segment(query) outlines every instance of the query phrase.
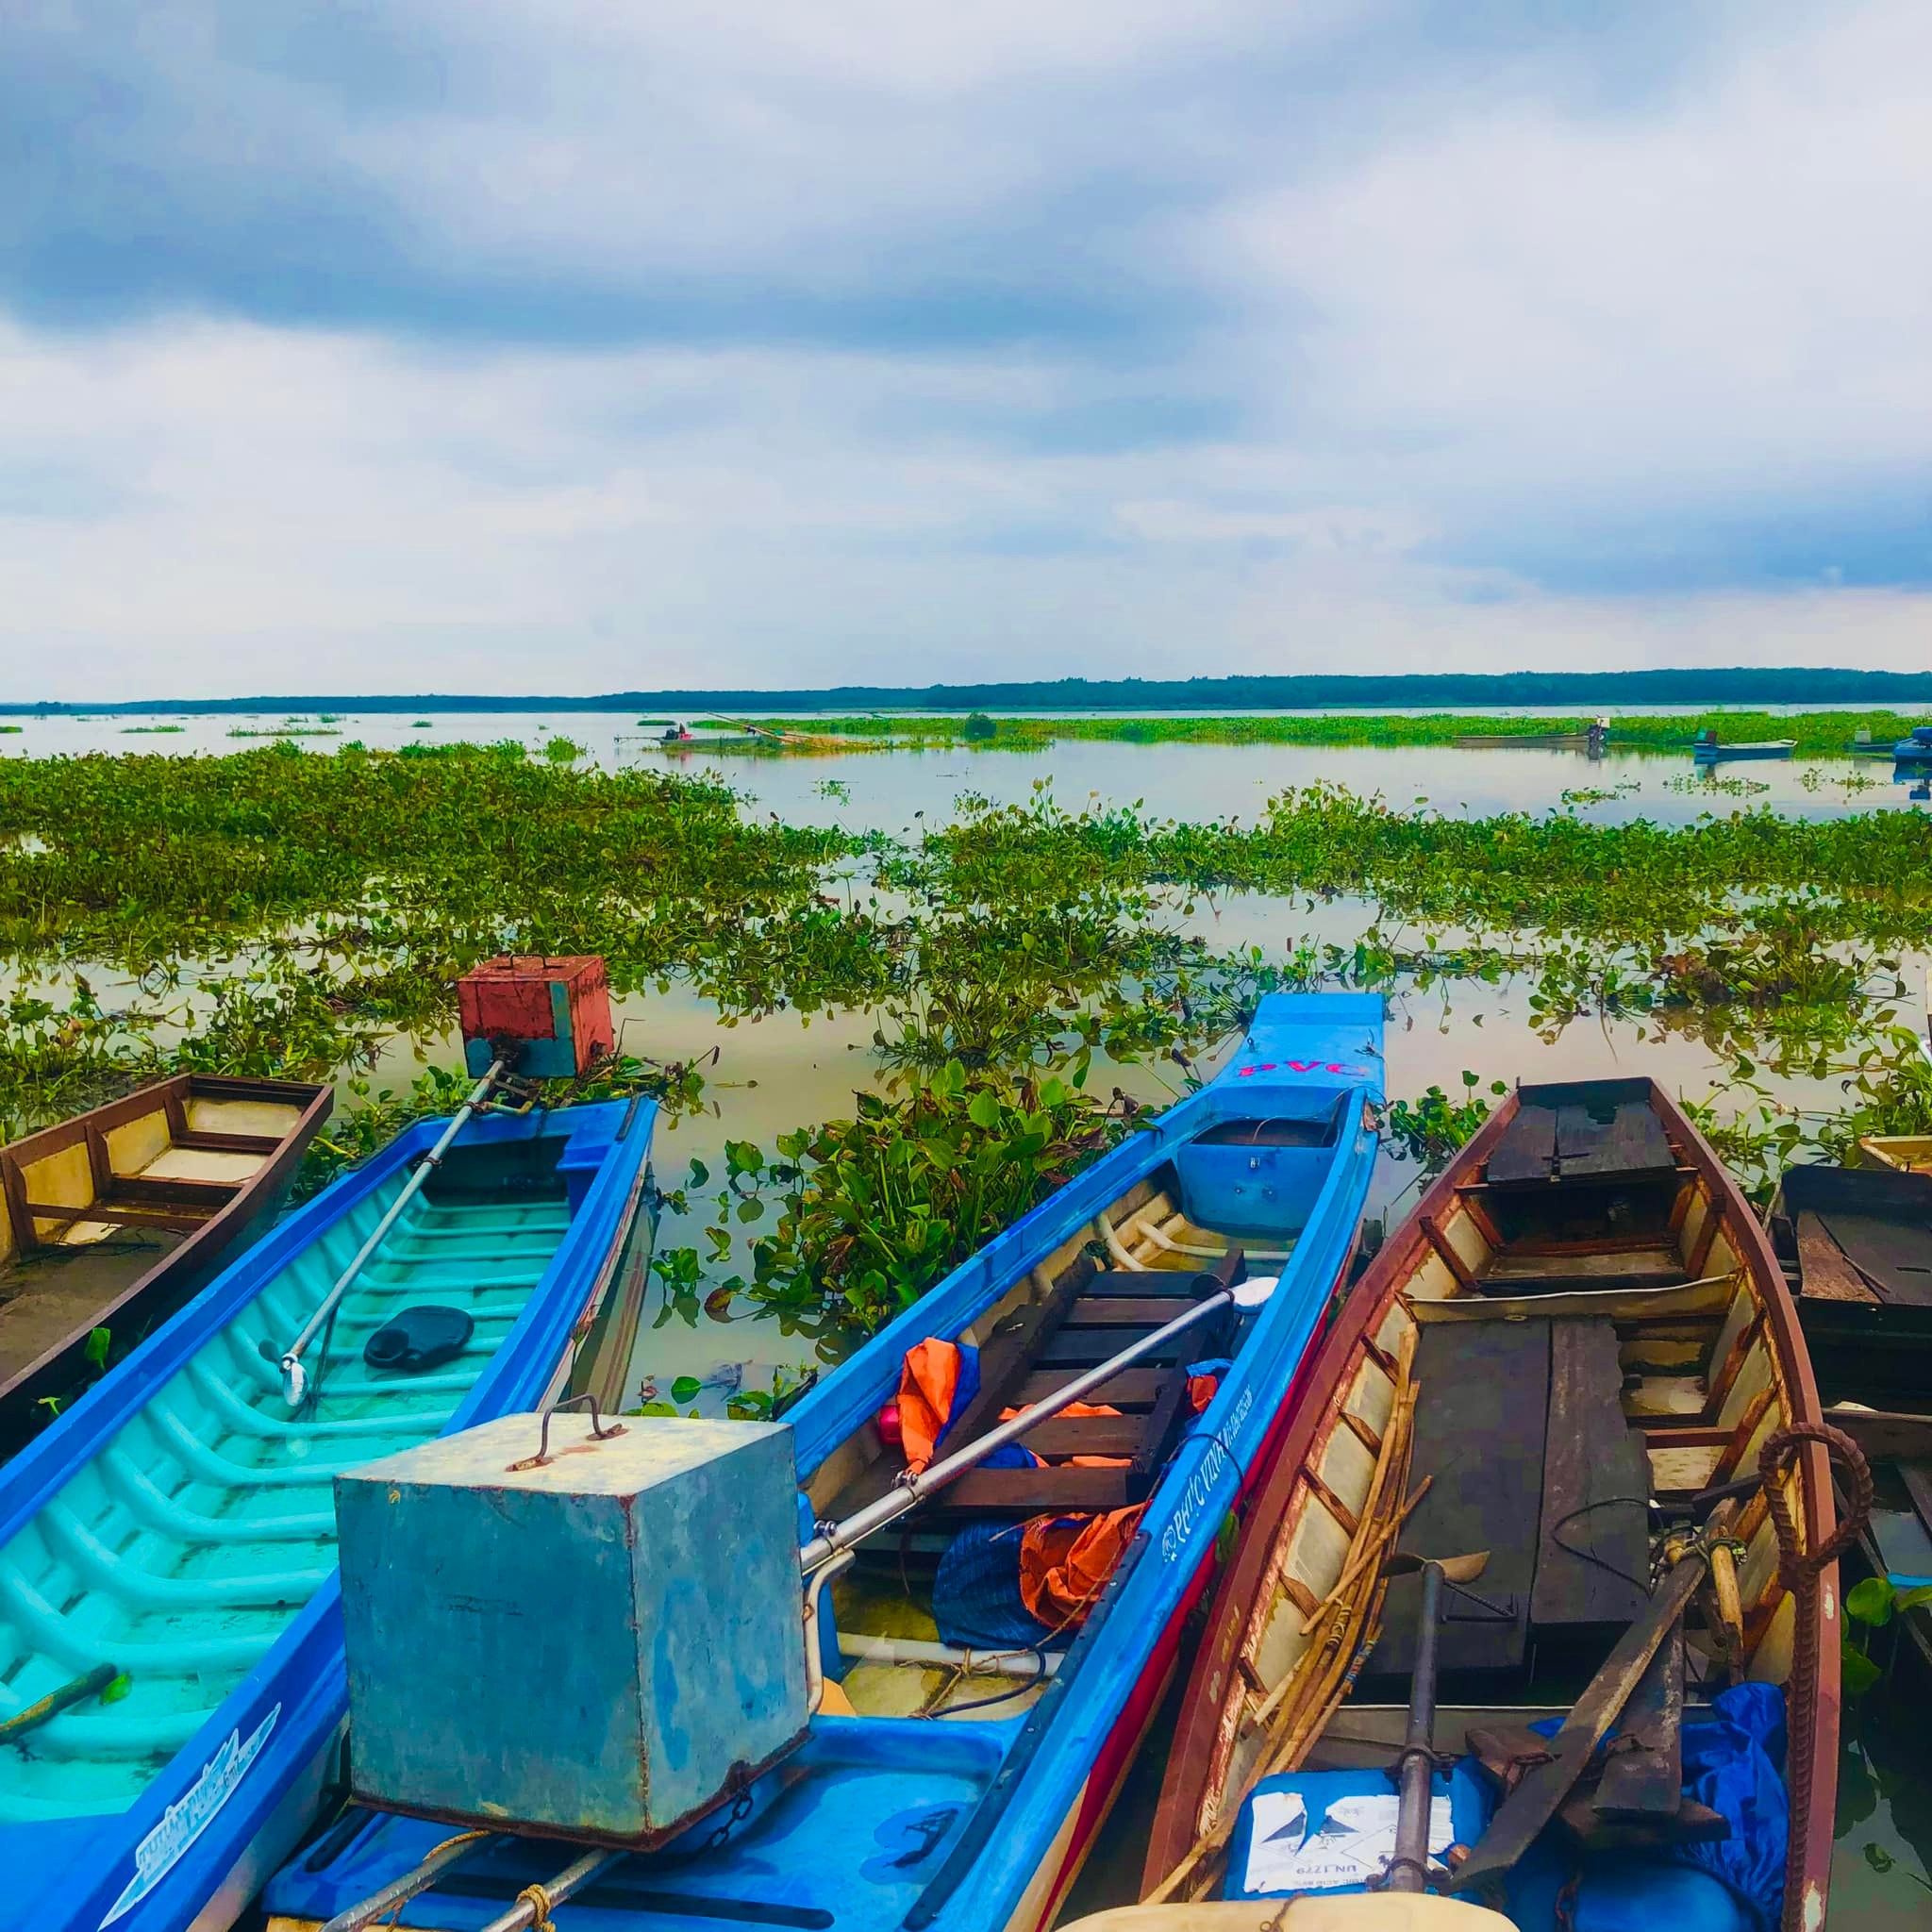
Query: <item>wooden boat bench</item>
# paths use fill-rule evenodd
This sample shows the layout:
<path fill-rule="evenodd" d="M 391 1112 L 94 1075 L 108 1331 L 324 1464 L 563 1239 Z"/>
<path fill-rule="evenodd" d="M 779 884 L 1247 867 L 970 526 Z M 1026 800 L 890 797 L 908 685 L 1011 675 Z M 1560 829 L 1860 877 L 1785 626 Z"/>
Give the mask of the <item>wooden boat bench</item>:
<path fill-rule="evenodd" d="M 1039 1468 L 982 1468 L 969 1472 L 922 1507 L 913 1522 L 919 1547 L 984 1517 L 1021 1518 L 1049 1512 L 1101 1511 L 1139 1503 L 1150 1492 L 1191 1415 L 1187 1399 L 1189 1364 L 1224 1353 L 1233 1327 L 1230 1316 L 1190 1331 L 1123 1371 L 1089 1395 L 1091 1405 L 1119 1410 L 1115 1415 L 1058 1417 L 1030 1431 L 1024 1445 L 1047 1460 Z M 1170 1321 L 1232 1273 L 1225 1259 L 1214 1274 L 1165 1270 L 1096 1272 L 1085 1261 L 1068 1272 L 1045 1300 L 1008 1316 L 980 1346 L 980 1391 L 948 1430 L 948 1443 L 965 1443 L 993 1426 L 1007 1410 L 1029 1406 Z M 885 1493 L 899 1474 L 894 1457 L 877 1458 L 831 1502 L 827 1514 L 844 1515 Z M 1075 1463 L 1074 1456 L 1117 1458 L 1112 1467 Z"/>
<path fill-rule="evenodd" d="M 1444 1557 L 1487 1549 L 1491 1558 L 1479 1584 L 1445 1597 L 1440 1656 L 1443 1673 L 1521 1674 L 1550 1651 L 1587 1654 L 1629 1622 L 1643 1602 L 1647 1573 L 1649 1474 L 1642 1440 L 1624 1415 L 1618 1341 L 1611 1322 L 1600 1317 L 1425 1324 L 1418 1344 L 1415 1373 L 1420 1389 L 1409 1491 L 1428 1476 L 1431 1486 L 1404 1530 L 1403 1548 Z M 1413 1668 L 1420 1585 L 1412 1576 L 1391 1584 L 1371 1674 L 1406 1674 Z"/>

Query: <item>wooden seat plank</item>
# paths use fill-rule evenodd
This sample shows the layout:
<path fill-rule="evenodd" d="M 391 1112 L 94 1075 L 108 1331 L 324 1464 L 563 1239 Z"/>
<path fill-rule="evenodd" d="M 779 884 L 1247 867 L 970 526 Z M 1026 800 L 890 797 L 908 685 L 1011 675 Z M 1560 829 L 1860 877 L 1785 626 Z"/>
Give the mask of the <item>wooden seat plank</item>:
<path fill-rule="evenodd" d="M 92 1223 L 189 1233 L 202 1226 L 209 1217 L 208 1213 L 194 1213 L 184 1207 L 165 1211 L 134 1204 L 95 1203 L 78 1208 L 28 1202 L 24 1208 L 25 1215 L 32 1220 L 48 1220 L 64 1224 Z"/>
<path fill-rule="evenodd" d="M 1117 1374 L 1090 1396 L 1090 1400 L 1126 1409 L 1146 1408 L 1156 1401 L 1165 1378 L 1161 1370 L 1135 1365 Z M 1012 1398 L 1017 1406 L 1027 1406 L 1060 1389 L 1078 1372 L 1073 1368 L 1039 1369 L 1026 1375 L 1017 1386 Z"/>
<path fill-rule="evenodd" d="M 936 1500 L 944 1515 L 996 1513 L 1029 1515 L 1050 1511 L 1104 1511 L 1122 1507 L 1130 1501 L 1128 1467 L 1093 1468 L 1060 1465 L 1039 1469 L 997 1468 L 973 1470 L 943 1490 Z"/>
<path fill-rule="evenodd" d="M 1040 1424 L 1022 1439 L 1024 1447 L 1048 1459 L 1083 1455 L 1112 1456 L 1132 1458 L 1141 1448 L 1148 1422 L 1144 1415 L 1124 1414 L 1117 1417 L 1057 1418 Z"/>
<path fill-rule="evenodd" d="M 1573 1319 L 1551 1322 L 1547 1449 L 1541 1474 L 1541 1513 L 1530 1618 L 1540 1634 L 1621 1629 L 1641 1613 L 1647 1599 L 1649 1462 L 1641 1436 L 1631 1431 L 1620 1402 L 1623 1378 L 1614 1329 L 1608 1321 Z"/>
<path fill-rule="evenodd" d="M 1526 1660 L 1528 1609 L 1534 1582 L 1541 1511 L 1550 1365 L 1550 1324 L 1542 1319 L 1518 1322 L 1448 1324 L 1423 1327 L 1414 1366 L 1420 1391 L 1408 1485 L 1411 1493 L 1427 1475 L 1431 1486 L 1403 1530 L 1403 1549 L 1442 1557 L 1487 1550 L 1490 1563 L 1468 1593 L 1445 1591 L 1439 1653 L 1441 1672 L 1517 1672 Z M 1412 1575 L 1391 1583 L 1383 1612 L 1383 1633 L 1369 1661 L 1371 1674 L 1408 1674 L 1414 1666 L 1420 1584 Z"/>
<path fill-rule="evenodd" d="M 1525 1103 L 1522 1105 L 1487 1161 L 1486 1179 L 1492 1185 L 1509 1185 L 1548 1179 L 1557 1146 L 1557 1115 L 1552 1109 Z"/>
<path fill-rule="evenodd" d="M 1159 1320 L 1171 1319 L 1179 1309 L 1170 1305 L 1198 1299 L 1205 1292 L 1198 1274 L 1193 1271 L 1158 1269 L 1141 1271 L 1111 1271 L 1096 1274 L 1079 1290 L 1082 1301 L 1121 1297 L 1130 1299 L 1158 1298 L 1166 1307 Z"/>
<path fill-rule="evenodd" d="M 1608 1109 L 1587 1099 L 1566 1103 L 1557 1109 L 1555 1126 L 1557 1158 L 1564 1178 L 1644 1174 L 1674 1169 L 1675 1161 L 1660 1122 L 1643 1098 L 1618 1099 Z"/>
<path fill-rule="evenodd" d="M 1034 1359 L 1040 1368 L 1080 1368 L 1097 1365 L 1128 1346 L 1137 1338 L 1132 1328 L 1077 1328 L 1063 1325 L 1046 1341 Z M 1143 1364 L 1158 1365 L 1202 1358 L 1213 1353 L 1198 1331 L 1190 1331 L 1162 1341 L 1139 1360 Z"/>
<path fill-rule="evenodd" d="M 1151 1296 L 1089 1297 L 1083 1294 L 1074 1305 L 1067 1318 L 1067 1327 L 1081 1328 L 1135 1326 L 1146 1331 L 1160 1326 L 1186 1311 L 1186 1301 L 1180 1298 Z"/>

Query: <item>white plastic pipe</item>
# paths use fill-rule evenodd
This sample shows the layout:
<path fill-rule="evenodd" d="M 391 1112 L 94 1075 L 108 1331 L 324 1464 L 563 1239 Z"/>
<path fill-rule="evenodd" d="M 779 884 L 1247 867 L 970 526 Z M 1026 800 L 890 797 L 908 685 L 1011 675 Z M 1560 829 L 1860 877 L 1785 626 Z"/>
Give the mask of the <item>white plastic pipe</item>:
<path fill-rule="evenodd" d="M 960 1669 L 964 1674 L 1006 1675 L 1025 1679 L 1049 1678 L 1058 1672 L 1062 1653 L 1025 1649 L 978 1650 L 923 1640 L 875 1636 L 840 1631 L 838 1639 L 841 1655 L 856 1662 L 922 1665 Z"/>

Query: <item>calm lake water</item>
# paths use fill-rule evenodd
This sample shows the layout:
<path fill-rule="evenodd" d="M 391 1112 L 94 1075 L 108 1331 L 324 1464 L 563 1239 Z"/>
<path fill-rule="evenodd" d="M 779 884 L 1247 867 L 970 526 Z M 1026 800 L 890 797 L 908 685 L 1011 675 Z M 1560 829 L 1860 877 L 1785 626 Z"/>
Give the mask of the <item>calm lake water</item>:
<path fill-rule="evenodd" d="M 1328 781 L 1406 808 L 1420 798 L 1446 815 L 1560 808 L 1566 790 L 1613 792 L 1574 808 L 1603 824 L 1642 817 L 1674 824 L 1755 805 L 1813 818 L 1912 804 L 1889 765 L 1840 758 L 1728 763 L 1707 778 L 1693 772 L 1690 756 L 1611 752 L 1599 760 L 1566 751 L 1169 744 L 1069 740 L 1041 750 L 874 750 L 812 757 L 749 753 L 729 727 L 694 725 L 695 743 L 666 748 L 634 713 L 424 713 L 421 729 L 408 713 L 344 714 L 325 727 L 312 717 L 291 722 L 301 743 L 323 754 L 350 740 L 386 750 L 415 743 L 513 740 L 538 752 L 555 736 L 567 736 L 602 766 L 646 764 L 720 777 L 786 821 L 894 831 L 948 815 L 962 791 L 1006 803 L 1025 801 L 1042 779 L 1069 809 L 1091 798 L 1108 806 L 1141 802 L 1156 815 L 1199 821 L 1253 817 L 1278 791 Z M 149 722 L 110 717 L 25 719 L 21 732 L 0 736 L 0 755 L 48 756 L 87 752 L 227 753 L 275 739 L 284 720 L 186 714 Z"/>
<path fill-rule="evenodd" d="M 644 762 L 717 775 L 742 792 L 748 813 L 903 833 L 950 819 L 962 794 L 1024 803 L 1044 780 L 1062 806 L 1135 804 L 1165 818 L 1252 820 L 1276 792 L 1325 781 L 1408 808 L 1421 801 L 1448 815 L 1571 809 L 1600 823 L 1644 817 L 1670 824 L 1760 806 L 1806 818 L 1913 806 L 1887 768 L 1837 759 L 1726 766 L 1715 784 L 1693 776 L 1689 758 L 1612 753 L 1600 760 L 1567 752 L 1183 745 L 1071 741 L 1039 752 L 864 750 L 824 758 L 744 756 L 729 734 L 667 754 L 633 713 L 493 714 L 345 715 L 305 745 L 324 753 L 351 739 L 374 747 L 513 738 L 534 749 L 566 734 L 604 766 Z M 665 1185 L 676 1186 L 692 1156 L 720 1174 L 726 1138 L 770 1144 L 781 1131 L 848 1112 L 854 1091 L 877 1085 L 873 1012 L 783 1013 L 725 1028 L 708 1003 L 676 988 L 624 1001 L 619 1014 L 625 1049 L 662 1059 L 694 1059 L 717 1048 L 702 1113 L 663 1126 L 655 1158 Z M 1433 1083 L 1459 1094 L 1463 1069 L 1510 1082 L 1645 1072 L 1690 1099 L 1707 1094 L 1723 1070 L 1699 1040 L 1632 1023 L 1576 1024 L 1551 1043 L 1531 1028 L 1525 982 L 1400 991 L 1391 999 L 1388 1037 L 1390 1092 L 1413 1098 Z M 1886 1691 L 1849 1712 L 1833 1924 L 1882 1927 L 1932 1925 L 1932 1782 L 1926 1778 L 1923 1722 L 1900 1718 L 1901 1699 Z M 775 1365 L 803 1366 L 802 1347 L 758 1319 L 652 1326 L 648 1315 L 633 1362 L 633 1392 L 691 1374 L 712 1382 L 698 1406 L 715 1412 L 734 1378 L 760 1386 Z M 0 756 L 108 752 L 227 753 L 262 741 L 232 737 L 238 727 L 274 736 L 283 720 L 183 715 L 176 720 L 27 719 L 20 734 L 0 736 Z M 1175 908 L 1169 924 L 1222 948 L 1257 944 L 1277 957 L 1307 939 L 1353 941 L 1374 918 L 1370 902 L 1235 894 Z M 1125 1898 L 1137 1877 L 1166 1733 L 1159 1726 L 1076 1899 L 1087 1909 Z M 1096 1067 L 1091 1084 L 1157 1105 L 1180 1093 L 1177 1069 Z M 377 1084 L 407 1085 L 424 1055 L 448 1065 L 461 1058 L 456 1041 L 396 1041 L 377 1070 Z M 1413 1199 L 1414 1170 L 1384 1157 L 1370 1209 L 1392 1222 Z M 664 1223 L 661 1242 L 698 1244 L 703 1214 Z M 1788 1083 L 1783 1097 L 1822 1108 L 1838 1102 L 1834 1088 Z M 1925 1688 L 1912 1658 L 1903 1669 L 1921 1713 Z M 179 723 L 178 732 L 129 731 L 129 723 Z M 1564 792 L 1612 794 L 1565 803 Z"/>

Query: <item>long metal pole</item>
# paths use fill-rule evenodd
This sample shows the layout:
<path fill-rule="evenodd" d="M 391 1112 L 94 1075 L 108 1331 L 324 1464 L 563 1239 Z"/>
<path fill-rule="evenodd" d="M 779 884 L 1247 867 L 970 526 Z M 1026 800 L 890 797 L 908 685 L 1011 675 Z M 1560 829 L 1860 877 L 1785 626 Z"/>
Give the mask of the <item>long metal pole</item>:
<path fill-rule="evenodd" d="M 462 1833 L 440 1844 L 418 1864 L 373 1894 L 339 1913 L 325 1924 L 321 1932 L 359 1932 L 391 1910 L 407 1903 L 433 1885 L 440 1874 L 495 1836 L 491 1832 L 478 1830 Z"/>
<path fill-rule="evenodd" d="M 547 1884 L 527 1890 L 511 1907 L 489 1923 L 482 1932 L 523 1932 L 537 1922 L 539 1902 L 528 1895 L 529 1891 L 541 1889 L 543 1895 L 543 1917 L 547 1922 L 550 1907 L 562 1903 L 613 1863 L 628 1855 L 621 1851 L 604 1850 L 586 1853 Z"/>
<path fill-rule="evenodd" d="M 1418 1635 L 1405 1743 L 1401 1760 L 1398 1812 L 1393 1854 L 1386 1884 L 1391 1891 L 1422 1892 L 1425 1888 L 1434 1764 L 1433 1735 L 1435 1719 L 1441 1597 L 1444 1573 L 1441 1565 L 1432 1561 L 1423 1564 Z"/>
<path fill-rule="evenodd" d="M 431 1149 L 423 1157 L 400 1193 L 280 1358 L 283 1398 L 291 1408 L 300 1407 L 306 1394 L 308 1378 L 302 1363 L 304 1352 L 391 1230 L 399 1217 L 438 1167 L 453 1141 L 507 1071 L 508 1061 L 498 1058 L 475 1086 Z"/>
<path fill-rule="evenodd" d="M 908 1474 L 880 1498 L 835 1524 L 829 1524 L 800 1550 L 801 1570 L 807 1576 L 837 1555 L 917 1506 L 921 1501 L 983 1461 L 993 1451 L 1012 1441 L 1111 1379 L 1126 1367 L 1230 1305 L 1246 1309 L 1261 1307 L 1277 1283 L 1270 1276 L 1221 1290 L 1095 1367 L 1091 1368 L 967 1445 L 915 1474 Z"/>

